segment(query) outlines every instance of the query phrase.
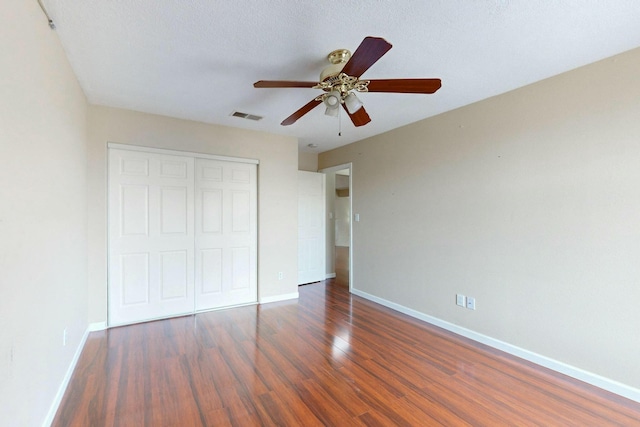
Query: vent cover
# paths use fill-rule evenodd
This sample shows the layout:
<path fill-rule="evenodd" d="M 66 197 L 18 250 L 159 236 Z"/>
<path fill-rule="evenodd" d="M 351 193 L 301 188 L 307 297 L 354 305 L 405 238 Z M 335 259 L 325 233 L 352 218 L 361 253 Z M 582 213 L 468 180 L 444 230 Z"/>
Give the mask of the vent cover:
<path fill-rule="evenodd" d="M 235 111 L 231 113 L 231 116 L 236 117 L 237 117 L 249 120 L 258 121 L 264 118 L 262 116 L 254 115 L 237 111 Z"/>

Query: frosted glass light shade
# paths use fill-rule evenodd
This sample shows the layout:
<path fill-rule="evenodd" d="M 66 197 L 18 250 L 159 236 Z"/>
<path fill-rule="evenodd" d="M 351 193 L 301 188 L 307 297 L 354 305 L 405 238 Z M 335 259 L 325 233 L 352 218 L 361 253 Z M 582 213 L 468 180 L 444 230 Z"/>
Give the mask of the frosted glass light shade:
<path fill-rule="evenodd" d="M 352 91 L 345 99 L 345 105 L 347 109 L 350 114 L 353 114 L 363 107 L 362 103 Z"/>
<path fill-rule="evenodd" d="M 336 117 L 338 116 L 339 110 L 338 108 L 333 108 L 327 107 L 325 110 L 325 115 L 329 116 Z"/>
<path fill-rule="evenodd" d="M 339 107 L 341 100 L 341 93 L 338 91 L 332 91 L 325 96 L 323 101 L 326 107 L 330 109 L 336 109 Z"/>

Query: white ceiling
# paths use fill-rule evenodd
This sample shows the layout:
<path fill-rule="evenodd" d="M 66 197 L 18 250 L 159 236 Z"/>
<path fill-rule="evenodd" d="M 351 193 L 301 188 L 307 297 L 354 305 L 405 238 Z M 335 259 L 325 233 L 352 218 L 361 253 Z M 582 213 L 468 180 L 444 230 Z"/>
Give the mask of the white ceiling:
<path fill-rule="evenodd" d="M 44 0 L 71 64 L 90 103 L 122 108 L 297 137 L 302 150 L 321 152 L 505 92 L 636 47 L 640 46 L 640 0 L 343 0 L 339 1 L 297 0 Z M 362 78 L 442 78 L 442 88 L 433 95 L 370 93 L 359 95 L 373 121 L 356 129 L 346 115 L 342 114 L 342 136 L 338 136 L 339 120 L 324 115 L 323 107 L 318 107 L 289 127 L 282 127 L 280 122 L 321 92 L 307 88 L 255 89 L 252 84 L 259 80 L 298 80 L 317 81 L 321 70 L 327 65 L 326 54 L 341 47 L 354 51 L 365 36 L 383 37 L 394 47 L 365 73 Z M 258 123 L 229 116 L 234 110 L 264 116 Z M 307 144 L 318 144 L 318 149 L 308 149 Z"/>

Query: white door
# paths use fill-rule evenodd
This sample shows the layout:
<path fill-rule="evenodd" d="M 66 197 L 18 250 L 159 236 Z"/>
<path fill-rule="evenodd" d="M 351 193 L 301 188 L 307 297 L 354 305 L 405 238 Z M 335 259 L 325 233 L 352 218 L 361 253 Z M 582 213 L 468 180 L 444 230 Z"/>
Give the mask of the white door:
<path fill-rule="evenodd" d="M 109 284 L 108 288 L 109 325 L 117 325 L 193 312 L 194 306 L 194 215 L 193 209 L 194 189 L 194 158 L 114 149 L 109 149 Z"/>
<path fill-rule="evenodd" d="M 326 225 L 325 216 L 325 175 L 321 173 L 298 171 L 298 284 L 310 283 L 325 279 L 325 229 Z"/>
<path fill-rule="evenodd" d="M 257 228 L 256 165 L 196 158 L 196 273 L 196 310 L 203 310 L 226 306 L 257 302 Z"/>

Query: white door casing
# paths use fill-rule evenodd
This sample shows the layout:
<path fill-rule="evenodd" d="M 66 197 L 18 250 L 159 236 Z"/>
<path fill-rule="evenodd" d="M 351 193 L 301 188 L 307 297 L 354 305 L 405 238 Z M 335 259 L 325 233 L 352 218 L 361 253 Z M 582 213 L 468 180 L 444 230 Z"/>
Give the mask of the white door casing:
<path fill-rule="evenodd" d="M 326 222 L 325 213 L 325 182 L 326 178 L 324 174 L 304 171 L 298 171 L 298 284 L 309 283 L 325 279 L 325 242 L 326 238 L 325 233 Z"/>
<path fill-rule="evenodd" d="M 196 286 L 196 311 L 235 305 L 257 302 L 257 228 L 256 165 L 204 159 L 196 159 L 196 199 L 195 206 L 196 218 L 196 270 L 195 274 Z"/>
<path fill-rule="evenodd" d="M 193 202 L 194 194 L 194 158 L 120 150 L 109 150 L 109 284 L 108 289 L 109 311 L 109 325 L 116 325 L 192 312 L 194 308 L 194 264 L 193 260 L 194 222 Z"/>

